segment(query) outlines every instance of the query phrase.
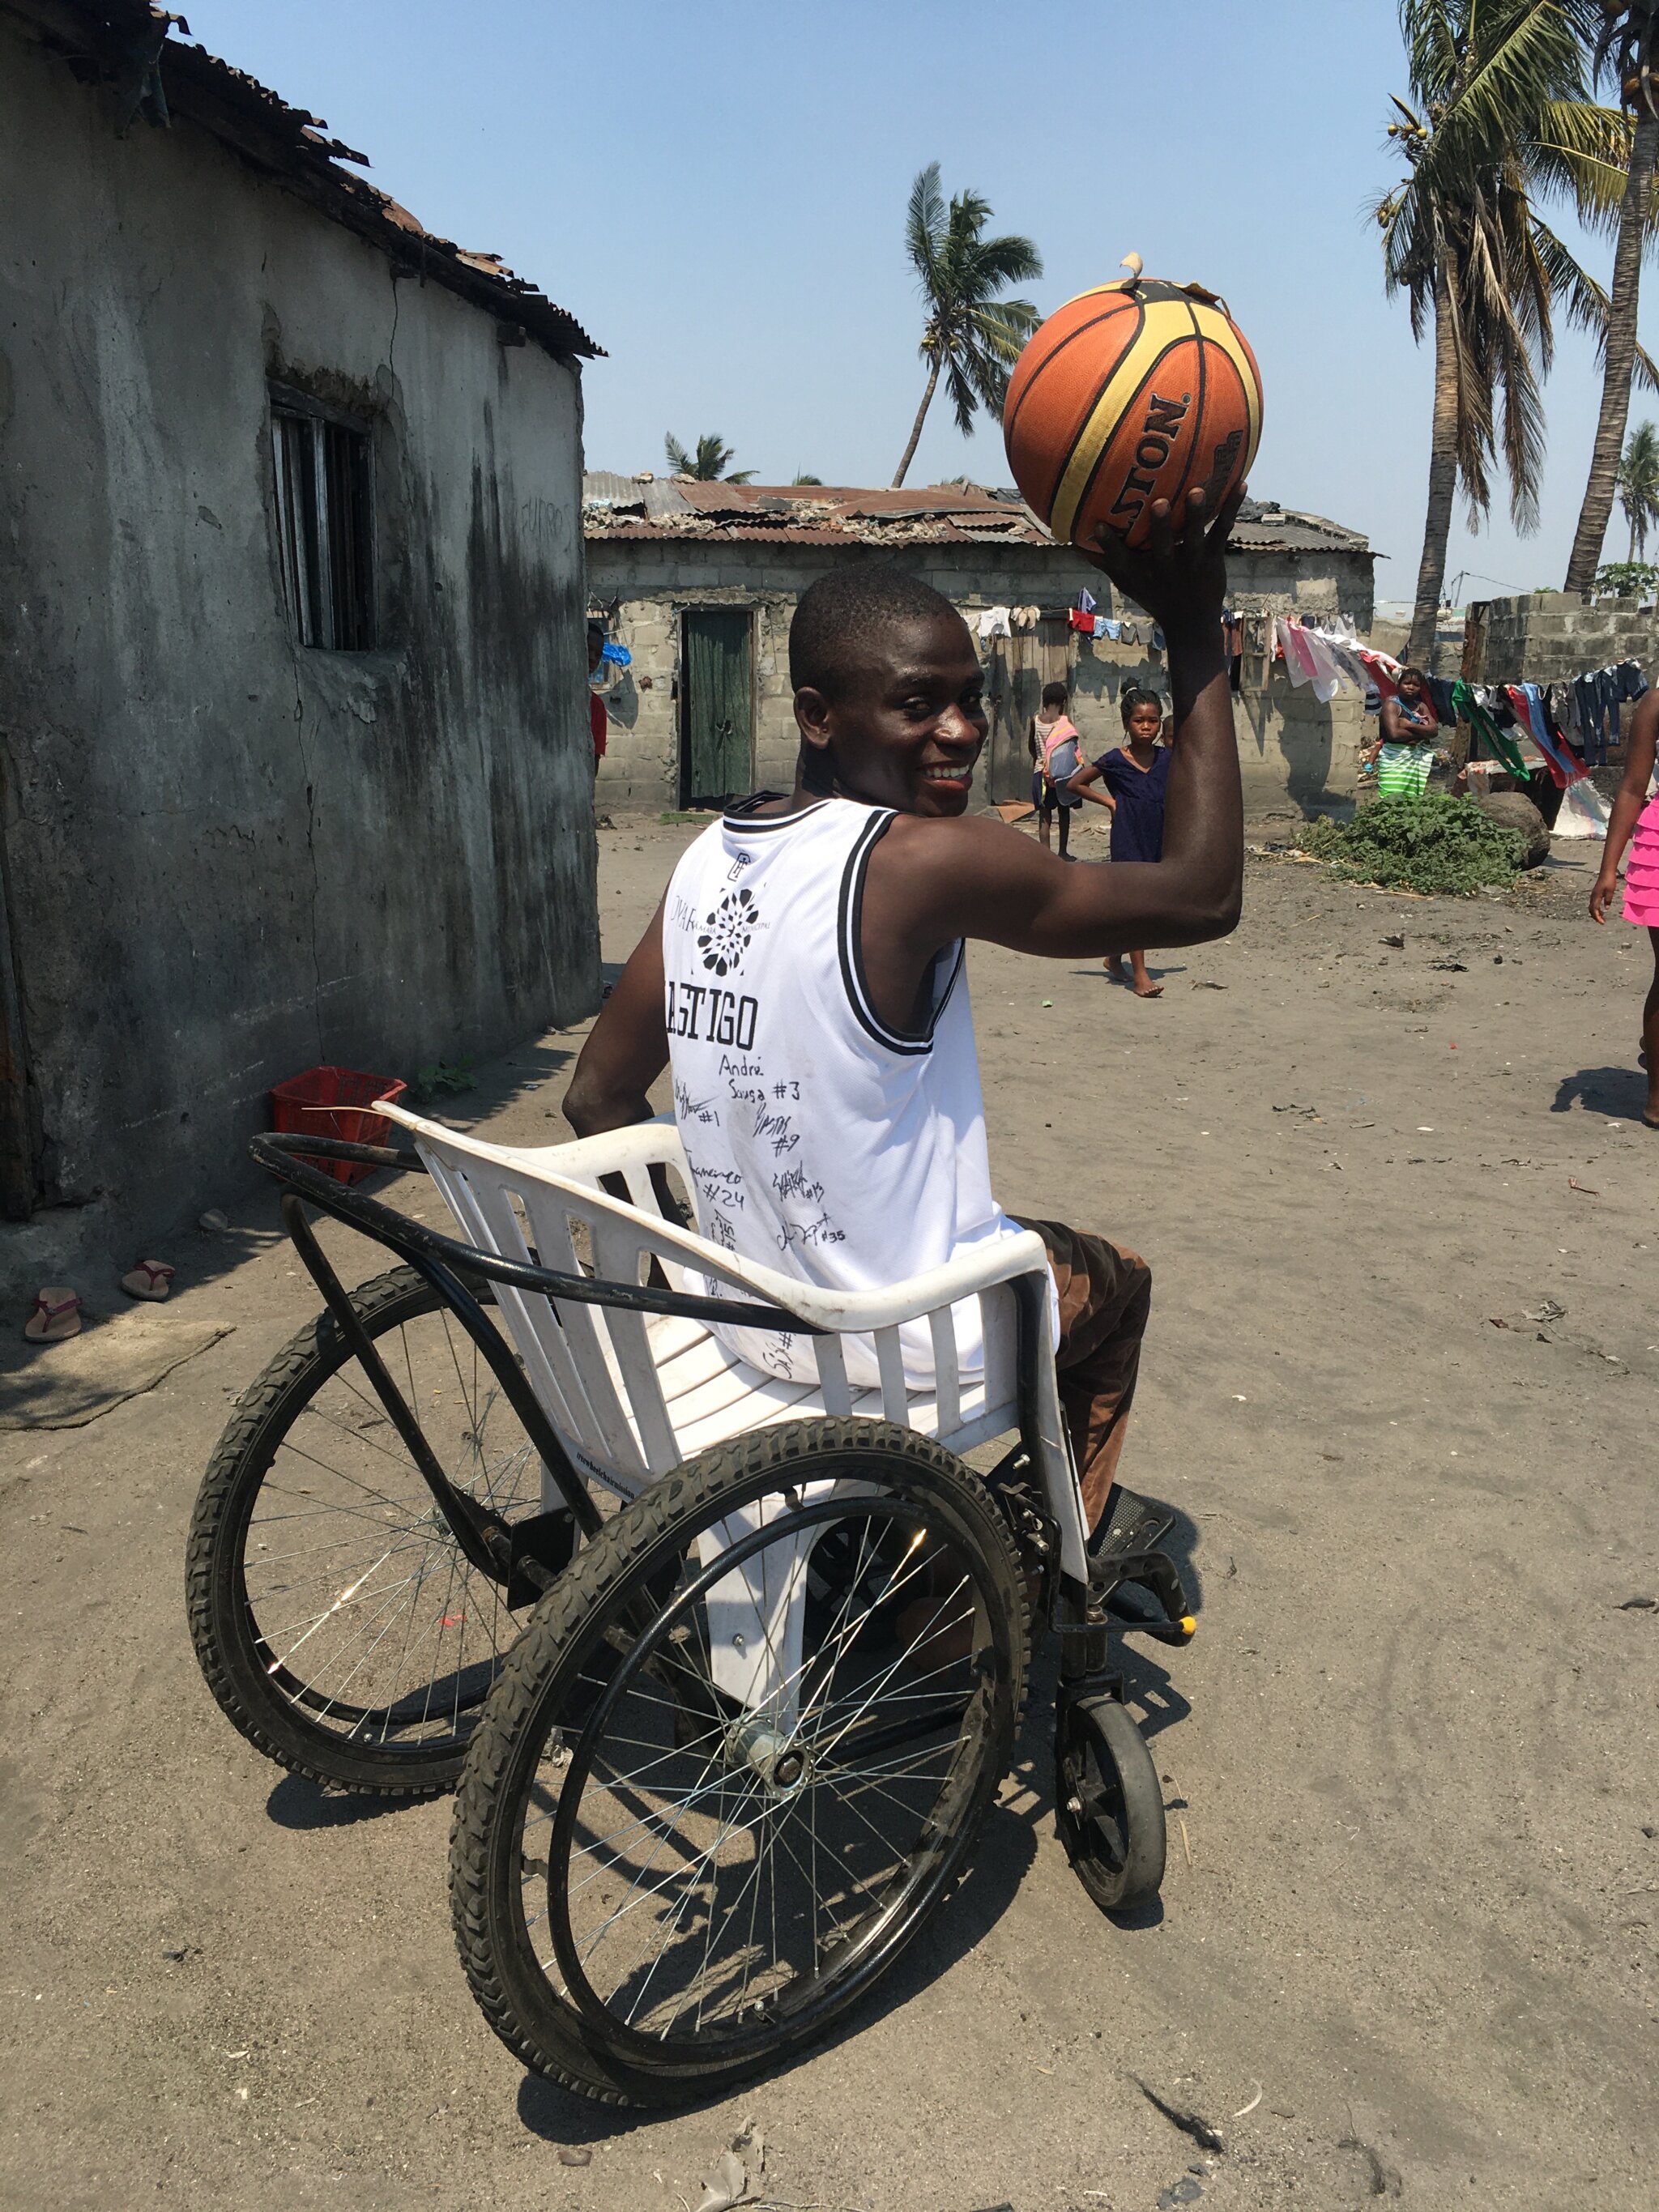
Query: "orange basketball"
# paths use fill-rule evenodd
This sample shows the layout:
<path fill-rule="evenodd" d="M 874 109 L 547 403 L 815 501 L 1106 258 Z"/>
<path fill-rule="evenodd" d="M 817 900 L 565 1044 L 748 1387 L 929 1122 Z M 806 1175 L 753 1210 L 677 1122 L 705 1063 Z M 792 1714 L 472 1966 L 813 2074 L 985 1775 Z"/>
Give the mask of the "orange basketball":
<path fill-rule="evenodd" d="M 1024 496 L 1059 540 L 1091 544 L 1096 526 L 1104 522 L 1132 547 L 1145 541 L 1153 501 L 1163 497 L 1176 506 L 1194 484 L 1204 487 L 1212 511 L 1247 474 L 1259 445 L 1262 412 L 1261 382 L 1253 351 L 1217 296 L 1195 285 L 1179 286 L 1137 276 L 1079 295 L 1045 321 L 1029 341 L 1010 379 L 1004 410 L 1005 442 L 1012 473 Z"/>

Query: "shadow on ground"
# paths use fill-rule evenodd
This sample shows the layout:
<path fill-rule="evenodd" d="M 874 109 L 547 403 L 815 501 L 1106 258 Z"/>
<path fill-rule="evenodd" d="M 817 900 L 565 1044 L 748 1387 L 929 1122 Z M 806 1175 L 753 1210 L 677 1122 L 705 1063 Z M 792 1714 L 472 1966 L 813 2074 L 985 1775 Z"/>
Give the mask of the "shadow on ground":
<path fill-rule="evenodd" d="M 1562 1115 L 1579 1106 L 1586 1112 L 1620 1121 L 1639 1121 L 1646 1101 L 1646 1083 L 1641 1070 L 1632 1067 L 1600 1066 L 1583 1069 L 1562 1078 L 1549 1110 Z"/>

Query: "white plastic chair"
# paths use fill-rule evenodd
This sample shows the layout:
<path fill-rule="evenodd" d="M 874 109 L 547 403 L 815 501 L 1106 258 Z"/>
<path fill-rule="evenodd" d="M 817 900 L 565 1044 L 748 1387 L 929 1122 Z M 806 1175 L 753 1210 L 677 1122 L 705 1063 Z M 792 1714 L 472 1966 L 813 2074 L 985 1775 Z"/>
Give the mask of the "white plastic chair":
<path fill-rule="evenodd" d="M 1037 1275 L 1046 1300 L 1050 1279 L 1046 1250 L 1035 1231 L 987 1246 L 982 1252 L 868 1294 L 833 1293 L 732 1254 L 665 1216 L 651 1170 L 670 1170 L 691 1190 L 683 1146 L 670 1116 L 556 1147 L 495 1146 L 383 1102 L 378 1109 L 408 1131 L 468 1243 L 500 1256 L 565 1273 L 583 1272 L 575 1231 L 587 1231 L 594 1275 L 619 1284 L 641 1285 L 654 1259 L 677 1291 L 755 1297 L 827 1332 L 798 1340 L 815 1355 L 816 1381 L 790 1383 L 740 1358 L 696 1321 L 573 1302 L 497 1285 L 497 1304 L 548 1419 L 579 1468 L 625 1500 L 707 1447 L 768 1425 L 828 1415 L 883 1419 L 928 1436 L 957 1455 L 1019 1427 L 1016 1279 Z M 1086 1583 L 1085 1529 L 1050 1356 L 1036 1361 L 1037 1455 L 1048 1510 L 1060 1529 L 1062 1571 Z M 981 1303 L 986 1359 L 983 1376 L 961 1379 L 951 1307 L 972 1297 Z M 904 1322 L 928 1322 L 938 1379 L 925 1389 L 906 1385 L 898 1332 Z M 851 1334 L 872 1338 L 881 1382 L 868 1389 L 849 1382 L 840 1339 Z M 621 1176 L 632 1202 L 614 1199 L 599 1186 L 602 1176 Z"/>

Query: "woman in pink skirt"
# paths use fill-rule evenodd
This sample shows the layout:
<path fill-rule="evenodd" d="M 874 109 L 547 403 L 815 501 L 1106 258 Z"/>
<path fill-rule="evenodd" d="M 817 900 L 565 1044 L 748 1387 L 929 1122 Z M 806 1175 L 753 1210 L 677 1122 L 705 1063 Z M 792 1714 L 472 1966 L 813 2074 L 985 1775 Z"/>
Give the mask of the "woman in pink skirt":
<path fill-rule="evenodd" d="M 1644 1118 L 1648 1125 L 1659 1129 L 1659 794 L 1647 796 L 1656 762 L 1656 738 L 1659 734 L 1659 691 L 1650 691 L 1637 708 L 1626 741 L 1626 760 L 1621 787 L 1612 807 L 1601 868 L 1589 902 L 1591 917 L 1603 924 L 1618 885 L 1618 865 L 1629 844 L 1622 912 L 1625 921 L 1648 930 L 1655 957 L 1655 975 L 1647 994 L 1644 1015 L 1642 1063 L 1647 1073 L 1648 1093 Z"/>

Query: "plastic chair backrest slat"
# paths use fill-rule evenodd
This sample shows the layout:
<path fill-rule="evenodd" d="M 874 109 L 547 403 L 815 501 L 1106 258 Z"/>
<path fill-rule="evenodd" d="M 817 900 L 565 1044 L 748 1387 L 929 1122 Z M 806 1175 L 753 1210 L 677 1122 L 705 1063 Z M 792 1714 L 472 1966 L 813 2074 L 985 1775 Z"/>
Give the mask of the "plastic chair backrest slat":
<path fill-rule="evenodd" d="M 646 1460 L 612 1376 L 600 1334 L 599 1308 L 574 1301 L 554 1299 L 546 1325 L 558 1329 L 561 1352 L 567 1357 L 589 1414 L 582 1440 L 588 1449 L 626 1477 L 642 1480 L 648 1473 Z M 542 1265 L 559 1273 L 581 1273 L 569 1225 L 574 1204 L 567 1193 L 525 1177 L 517 1194 L 526 1208 Z"/>
<path fill-rule="evenodd" d="M 908 1425 L 908 1396 L 904 1377 L 902 1353 L 898 1328 L 891 1327 L 877 1330 L 874 1336 L 884 1419 L 900 1425 Z"/>
<path fill-rule="evenodd" d="M 465 1168 L 433 1157 L 430 1162 L 432 1175 L 467 1237 L 479 1248 L 525 1261 L 530 1256 L 517 1219 L 503 1193 L 495 1188 L 493 1178 L 483 1178 L 477 1188 Z M 544 1332 L 527 1308 L 525 1295 L 506 1285 L 495 1285 L 496 1303 L 520 1352 L 536 1395 L 564 1442 L 574 1444 L 583 1433 L 584 1422 L 569 1400 L 558 1365 L 550 1360 Z"/>
<path fill-rule="evenodd" d="M 606 1330 L 622 1376 L 623 1384 L 651 1474 L 658 1477 L 674 1468 L 683 1457 L 669 1414 L 642 1313 L 620 1309 L 605 1309 L 600 1325 Z M 606 1214 L 596 1214 L 590 1222 L 596 1272 L 605 1279 L 632 1282 L 641 1279 L 643 1247 L 638 1232 L 628 1224 Z"/>
<path fill-rule="evenodd" d="M 995 1284 L 979 1292 L 984 1357 L 985 1401 L 988 1407 L 1011 1404 L 1018 1396 L 1018 1310 L 1012 1291 L 1006 1284 Z"/>
<path fill-rule="evenodd" d="M 841 1340 L 832 1334 L 809 1340 L 817 1360 L 820 1389 L 827 1415 L 848 1415 L 852 1410 L 852 1393 L 848 1378 Z"/>
<path fill-rule="evenodd" d="M 937 1431 L 941 1437 L 954 1433 L 960 1426 L 960 1380 L 952 1308 L 935 1309 L 928 1316 L 934 1356 Z"/>

